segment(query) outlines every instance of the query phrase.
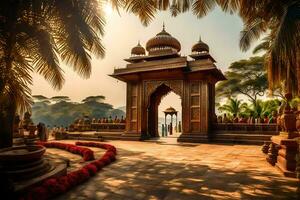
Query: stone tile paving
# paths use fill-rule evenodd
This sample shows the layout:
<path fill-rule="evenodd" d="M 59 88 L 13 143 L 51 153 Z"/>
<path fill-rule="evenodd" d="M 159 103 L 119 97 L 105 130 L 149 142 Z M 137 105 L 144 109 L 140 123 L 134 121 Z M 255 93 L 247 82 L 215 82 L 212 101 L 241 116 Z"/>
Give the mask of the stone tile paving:
<path fill-rule="evenodd" d="M 300 194 L 297 193 L 297 179 L 286 178 L 274 167 L 268 164 L 265 160 L 265 156 L 261 151 L 261 146 L 239 145 L 203 144 L 178 144 L 174 142 L 154 142 L 109 141 L 108 143 L 115 145 L 118 150 L 117 161 L 105 168 L 94 177 L 85 183 L 77 187 L 65 194 L 57 198 L 57 200 L 76 199 L 76 200 L 85 199 L 124 200 L 158 199 L 171 200 L 230 199 L 300 199 Z M 48 149 L 47 151 L 51 153 L 58 153 L 62 156 L 70 157 L 72 169 L 79 167 L 83 164 L 79 156 L 68 153 L 60 150 Z M 105 151 L 93 148 L 97 156 L 99 156 Z M 75 141 L 65 141 L 72 144 Z"/>

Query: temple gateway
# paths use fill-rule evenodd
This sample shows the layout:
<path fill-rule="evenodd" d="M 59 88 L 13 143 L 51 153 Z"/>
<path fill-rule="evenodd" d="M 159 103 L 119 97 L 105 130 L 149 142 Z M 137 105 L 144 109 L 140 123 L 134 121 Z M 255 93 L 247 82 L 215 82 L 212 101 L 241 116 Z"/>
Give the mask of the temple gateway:
<path fill-rule="evenodd" d="M 189 57 L 180 55 L 181 45 L 179 41 L 166 31 L 164 26 L 162 31 L 152 38 L 146 44 L 146 50 L 139 42 L 136 47 L 132 48 L 130 58 L 124 60 L 128 62 L 125 68 L 115 69 L 111 76 L 127 83 L 126 113 L 126 129 L 121 138 L 131 140 L 140 140 L 158 136 L 158 107 L 163 97 L 172 91 L 181 97 L 182 108 L 182 133 L 177 141 L 188 142 L 200 142 L 209 139 L 210 135 L 211 126 L 215 118 L 215 85 L 218 81 L 225 80 L 225 78 L 221 71 L 216 67 L 214 58 L 209 53 L 209 46 L 200 40 L 193 46 Z"/>

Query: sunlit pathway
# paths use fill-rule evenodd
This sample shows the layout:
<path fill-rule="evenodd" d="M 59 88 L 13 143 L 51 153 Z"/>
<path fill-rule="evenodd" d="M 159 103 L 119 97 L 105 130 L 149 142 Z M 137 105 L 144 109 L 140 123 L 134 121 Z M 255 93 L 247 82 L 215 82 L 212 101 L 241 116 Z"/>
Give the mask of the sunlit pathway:
<path fill-rule="evenodd" d="M 62 200 L 71 199 L 105 199 L 109 200 L 120 199 L 150 199 L 181 200 L 185 199 L 189 200 L 210 199 L 297 199 L 297 184 L 296 179 L 284 178 L 277 169 L 269 165 L 265 160 L 265 156 L 260 150 L 261 146 L 233 145 L 199 144 L 176 144 L 173 142 L 168 143 L 115 141 L 108 142 L 114 145 L 118 148 L 118 160 L 114 163 L 105 168 L 87 182 L 77 187 L 64 195 L 57 198 Z M 71 165 L 76 166 L 80 160 L 73 157 L 71 161 Z M 99 156 L 103 150 L 94 149 Z M 70 153 L 64 153 L 63 156 L 68 156 Z M 54 151 L 49 148 L 49 152 Z M 66 141 L 70 143 L 75 141 Z"/>

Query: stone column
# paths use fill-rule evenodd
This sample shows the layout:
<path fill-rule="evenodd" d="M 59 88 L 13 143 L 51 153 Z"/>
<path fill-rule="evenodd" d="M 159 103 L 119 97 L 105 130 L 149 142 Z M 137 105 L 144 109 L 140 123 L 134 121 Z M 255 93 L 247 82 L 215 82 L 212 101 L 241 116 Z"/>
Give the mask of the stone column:
<path fill-rule="evenodd" d="M 277 161 L 275 165 L 282 171 L 285 176 L 290 177 L 296 177 L 296 156 L 298 152 L 298 146 L 297 139 L 288 139 L 282 136 L 273 136 L 271 139 L 273 144 L 278 145 L 279 147 L 278 155 L 277 157 Z"/>

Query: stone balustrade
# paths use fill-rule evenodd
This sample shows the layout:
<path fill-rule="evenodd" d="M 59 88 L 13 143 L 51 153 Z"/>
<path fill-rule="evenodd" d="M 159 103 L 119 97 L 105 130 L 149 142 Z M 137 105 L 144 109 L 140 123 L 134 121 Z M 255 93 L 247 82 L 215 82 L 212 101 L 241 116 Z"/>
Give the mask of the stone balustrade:
<path fill-rule="evenodd" d="M 108 132 L 121 131 L 125 130 L 125 123 L 93 123 L 89 124 L 77 124 L 70 128 L 69 129 L 70 132 L 77 131 L 81 132 L 88 131 Z"/>
<path fill-rule="evenodd" d="M 112 132 L 115 131 L 125 130 L 125 125 L 127 124 L 123 123 L 92 123 L 91 126 L 92 130 L 101 131 L 99 132 L 104 131 Z"/>
<path fill-rule="evenodd" d="M 280 130 L 280 129 L 279 125 L 275 124 L 268 124 L 258 123 L 254 124 L 238 123 L 215 123 L 212 125 L 212 129 L 216 132 L 230 131 L 245 132 L 249 133 L 254 132 L 279 132 Z"/>

